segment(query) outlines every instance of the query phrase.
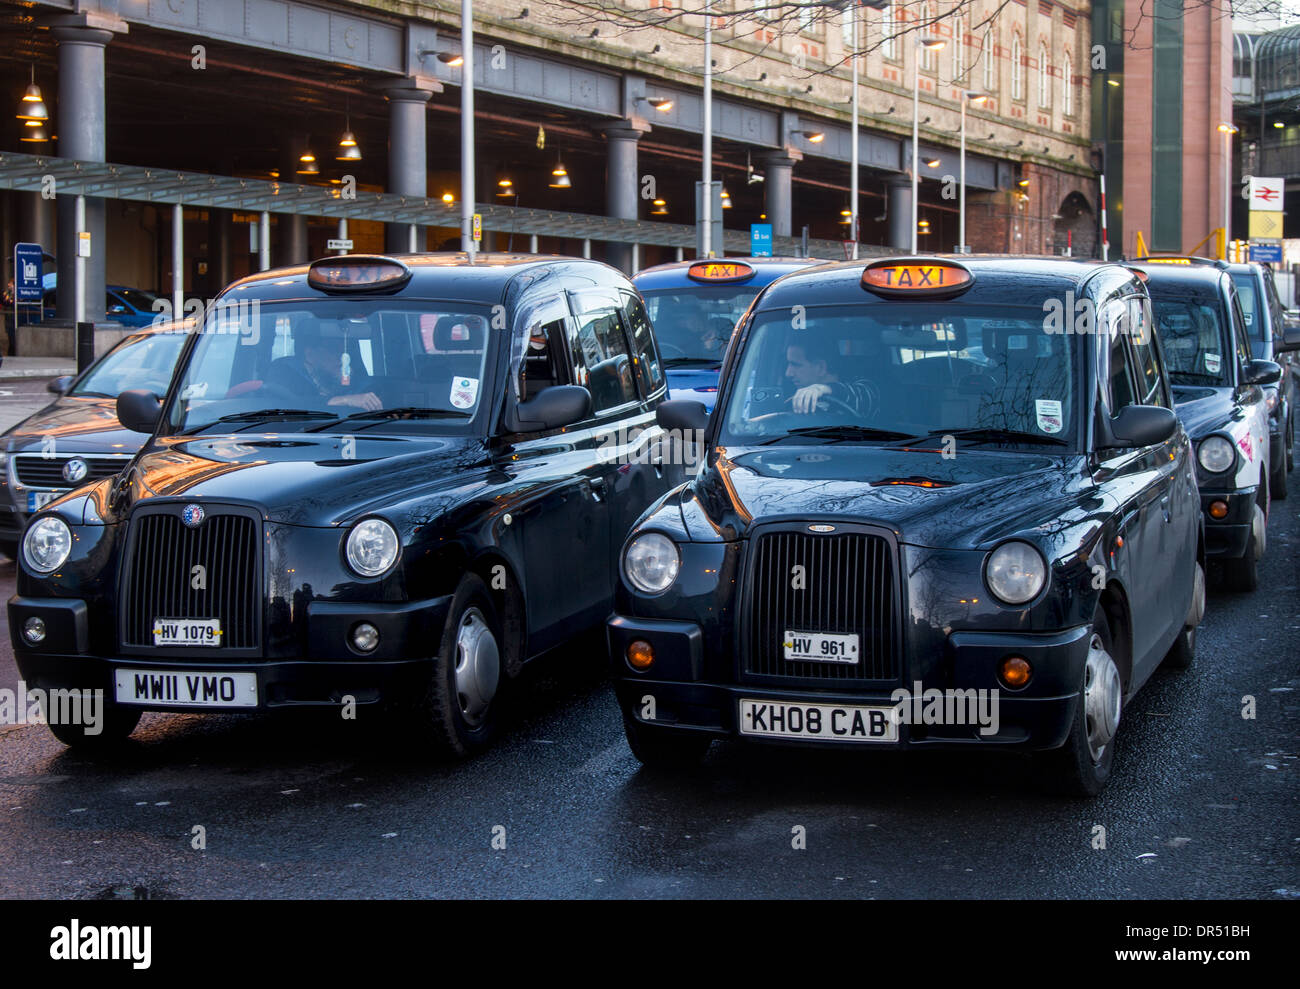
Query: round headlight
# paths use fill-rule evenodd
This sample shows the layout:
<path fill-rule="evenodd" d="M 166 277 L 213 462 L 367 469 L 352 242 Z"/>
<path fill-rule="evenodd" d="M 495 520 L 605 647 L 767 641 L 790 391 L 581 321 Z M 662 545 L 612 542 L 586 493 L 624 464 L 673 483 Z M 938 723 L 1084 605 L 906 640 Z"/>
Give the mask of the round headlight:
<path fill-rule="evenodd" d="M 397 534 L 391 525 L 382 519 L 370 518 L 355 525 L 347 538 L 346 551 L 348 564 L 357 574 L 367 577 L 378 576 L 391 568 L 397 559 L 399 544 Z"/>
<path fill-rule="evenodd" d="M 673 541 L 661 533 L 650 532 L 636 537 L 629 545 L 624 556 L 624 572 L 629 582 L 637 589 L 648 594 L 658 594 L 667 590 L 674 582 L 679 572 L 680 560 L 677 548 Z"/>
<path fill-rule="evenodd" d="M 31 569 L 40 573 L 50 573 L 62 565 L 68 558 L 72 545 L 72 537 L 68 526 L 62 519 L 55 516 L 47 516 L 37 520 L 28 528 L 23 540 L 23 550 L 24 560 Z"/>
<path fill-rule="evenodd" d="M 1213 435 L 1202 441 L 1198 448 L 1197 455 L 1200 465 L 1207 471 L 1213 473 L 1221 473 L 1231 468 L 1235 461 L 1235 451 L 1231 442 L 1223 436 Z"/>
<path fill-rule="evenodd" d="M 1023 604 L 1033 599 L 1045 585 L 1047 574 L 1046 561 L 1035 547 L 1025 542 L 1012 541 L 1003 544 L 993 551 L 988 559 L 985 570 L 986 581 L 993 594 L 1005 603 L 1016 605 Z"/>

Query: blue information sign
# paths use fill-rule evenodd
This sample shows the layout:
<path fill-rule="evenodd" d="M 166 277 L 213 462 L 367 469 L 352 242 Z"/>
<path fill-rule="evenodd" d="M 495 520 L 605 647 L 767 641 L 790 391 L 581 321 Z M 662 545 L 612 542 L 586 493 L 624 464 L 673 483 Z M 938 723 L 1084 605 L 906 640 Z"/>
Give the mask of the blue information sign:
<path fill-rule="evenodd" d="M 41 302 L 42 294 L 43 249 L 39 244 L 29 243 L 17 243 L 14 249 L 14 275 L 15 297 L 17 302 Z"/>
<path fill-rule="evenodd" d="M 1250 244 L 1249 249 L 1249 260 L 1253 262 L 1260 262 L 1281 263 L 1283 259 L 1283 253 L 1281 244 Z"/>
<path fill-rule="evenodd" d="M 771 257 L 773 253 L 773 229 L 771 224 L 755 223 L 751 225 L 751 246 L 750 255 L 754 257 Z"/>

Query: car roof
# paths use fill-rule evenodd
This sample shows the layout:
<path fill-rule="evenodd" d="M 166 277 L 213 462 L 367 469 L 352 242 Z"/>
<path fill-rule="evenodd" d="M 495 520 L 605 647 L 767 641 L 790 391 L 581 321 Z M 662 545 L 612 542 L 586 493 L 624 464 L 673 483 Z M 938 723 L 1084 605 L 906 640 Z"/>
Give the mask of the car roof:
<path fill-rule="evenodd" d="M 621 271 L 600 261 L 566 256 L 487 252 L 475 254 L 472 261 L 464 251 L 414 254 L 351 255 L 357 257 L 396 260 L 412 271 L 411 280 L 395 292 L 358 293 L 327 293 L 308 285 L 307 276 L 312 264 L 295 265 L 253 273 L 233 283 L 222 292 L 253 295 L 267 301 L 314 299 L 368 299 L 432 298 L 493 305 L 503 301 L 508 290 L 524 291 L 546 273 L 561 271 L 590 281 L 590 287 L 630 287 L 629 281 Z"/>
<path fill-rule="evenodd" d="M 860 287 L 865 267 L 883 262 L 921 264 L 938 260 L 955 261 L 970 270 L 974 278 L 970 287 L 954 297 L 965 302 L 1041 306 L 1046 298 L 1059 298 L 1065 290 L 1080 294 L 1093 278 L 1110 271 L 1119 279 L 1136 277 L 1119 264 L 1058 257 L 1035 257 L 1000 255 L 935 255 L 835 262 L 792 272 L 768 288 L 760 301 L 760 309 L 781 308 L 813 302 L 818 305 L 892 301 Z M 811 301 L 809 291 L 816 291 Z"/>
<path fill-rule="evenodd" d="M 1221 290 L 1223 281 L 1229 275 L 1229 271 L 1217 265 L 1198 263 L 1186 265 L 1173 265 L 1161 263 L 1149 264 L 1139 261 L 1128 261 L 1126 266 L 1142 271 L 1147 277 L 1148 284 L 1165 285 L 1188 284 L 1208 286 Z"/>
<path fill-rule="evenodd" d="M 755 273 L 748 278 L 714 284 L 762 286 L 790 272 L 827 263 L 824 259 L 779 256 L 775 257 L 729 256 L 711 259 L 701 258 L 667 263 L 644 269 L 636 274 L 632 279 L 637 288 L 642 291 L 693 286 L 705 286 L 711 283 L 689 279 L 687 273 L 691 266 L 700 263 L 741 263 L 751 266 Z"/>

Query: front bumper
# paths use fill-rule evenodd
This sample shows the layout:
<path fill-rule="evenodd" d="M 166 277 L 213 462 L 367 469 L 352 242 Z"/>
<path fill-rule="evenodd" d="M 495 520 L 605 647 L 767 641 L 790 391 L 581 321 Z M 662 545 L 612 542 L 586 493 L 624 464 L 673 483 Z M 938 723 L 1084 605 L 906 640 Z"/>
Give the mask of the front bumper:
<path fill-rule="evenodd" d="M 81 600 L 14 596 L 7 605 L 11 637 L 19 672 L 29 686 L 45 689 L 103 689 L 107 698 L 114 699 L 117 670 L 146 670 L 180 673 L 254 673 L 257 677 L 257 707 L 170 705 L 159 701 L 132 705 L 145 710 L 193 712 L 303 706 L 337 706 L 348 696 L 360 705 L 407 695 L 427 678 L 451 601 L 450 596 L 398 605 L 350 602 L 312 602 L 309 606 L 302 655 L 237 661 L 198 647 L 179 654 L 176 649 L 113 655 L 88 654 L 90 611 Z M 346 637 L 355 623 L 365 620 L 380 630 L 380 646 L 371 654 L 359 654 L 348 645 Z M 47 637 L 37 646 L 24 641 L 21 633 L 29 616 L 44 619 Z"/>
<path fill-rule="evenodd" d="M 987 733 L 980 730 L 994 727 L 992 720 L 981 725 L 962 717 L 946 723 L 918 723 L 910 714 L 899 727 L 898 742 L 869 743 L 879 748 L 980 746 L 1032 750 L 1052 749 L 1063 745 L 1075 717 L 1090 635 L 1088 625 L 1049 634 L 954 632 L 948 636 L 944 668 L 950 672 L 944 682 L 922 682 L 921 691 L 985 691 L 983 704 L 995 704 L 997 730 Z M 901 683 L 842 688 L 773 686 L 759 682 L 707 682 L 702 677 L 705 644 L 699 628 L 694 623 L 613 616 L 606 625 L 616 694 L 626 718 L 726 738 L 787 744 L 861 748 L 864 743 L 826 739 L 773 738 L 742 734 L 738 725 L 740 699 L 799 704 L 873 706 L 898 704 L 898 689 L 909 691 L 908 710 L 915 713 L 916 684 L 905 674 Z M 1027 659 L 1035 672 L 1029 684 L 1017 692 L 998 686 L 996 665 L 1012 652 Z M 636 672 L 625 660 L 627 645 L 635 639 L 648 640 L 655 652 L 655 664 L 645 673 Z M 652 707 L 654 720 L 641 716 Z"/>
<path fill-rule="evenodd" d="M 1200 491 L 1205 527 L 1206 556 L 1231 559 L 1244 557 L 1249 542 L 1253 518 L 1253 507 L 1256 501 L 1256 488 L 1231 492 Z M 1227 514 L 1222 520 L 1211 517 L 1209 507 L 1216 501 L 1225 502 L 1228 508 Z"/>

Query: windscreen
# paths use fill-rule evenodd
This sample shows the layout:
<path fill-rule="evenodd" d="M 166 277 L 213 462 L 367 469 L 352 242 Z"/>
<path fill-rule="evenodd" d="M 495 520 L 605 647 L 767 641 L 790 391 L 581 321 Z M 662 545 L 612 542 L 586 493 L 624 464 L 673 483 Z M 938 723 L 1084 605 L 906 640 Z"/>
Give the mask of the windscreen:
<path fill-rule="evenodd" d="M 1045 326 L 1041 308 L 907 303 L 879 305 L 810 307 L 792 316 L 788 311 L 759 313 L 746 341 L 723 420 L 723 441 L 738 444 L 773 443 L 800 436 L 835 441 L 883 442 L 948 434 L 981 442 L 996 441 L 1043 446 L 1073 446 L 1076 441 L 1078 340 L 1086 338 L 1052 333 Z"/>
<path fill-rule="evenodd" d="M 348 428 L 371 428 L 383 421 L 405 429 L 464 430 L 485 404 L 490 343 L 488 310 L 459 303 L 376 300 L 333 300 L 213 307 L 183 375 L 169 421 L 176 433 L 190 433 L 225 424 L 232 429 L 252 428 L 260 421 L 274 421 L 276 430 L 323 428 L 348 420 Z"/>
<path fill-rule="evenodd" d="M 1234 357 L 1234 350 L 1229 341 L 1222 300 L 1217 292 L 1207 288 L 1181 283 L 1159 285 L 1148 283 L 1157 333 L 1160 338 L 1171 380 L 1175 385 L 1220 386 L 1230 384 L 1230 364 Z"/>
<path fill-rule="evenodd" d="M 146 389 L 160 396 L 165 394 L 173 374 L 176 362 L 186 338 L 184 333 L 163 331 L 149 334 L 138 334 L 128 337 L 92 367 L 85 377 L 70 390 L 67 394 L 83 397 L 115 397 L 127 389 Z"/>
<path fill-rule="evenodd" d="M 662 357 L 669 368 L 695 364 L 704 365 L 721 363 L 733 328 L 760 290 L 761 286 L 749 284 L 745 285 L 693 285 L 671 290 L 646 291 L 642 293 L 654 328 Z"/>

